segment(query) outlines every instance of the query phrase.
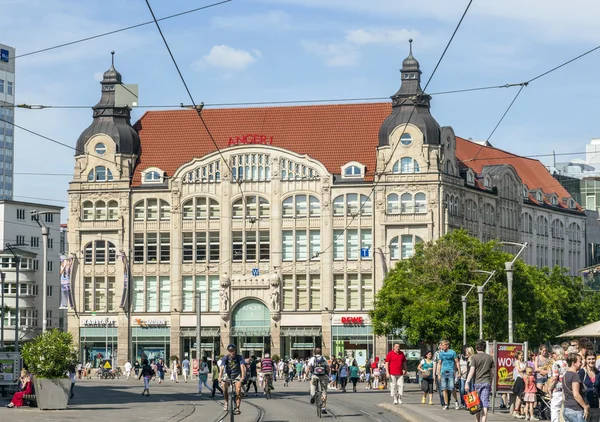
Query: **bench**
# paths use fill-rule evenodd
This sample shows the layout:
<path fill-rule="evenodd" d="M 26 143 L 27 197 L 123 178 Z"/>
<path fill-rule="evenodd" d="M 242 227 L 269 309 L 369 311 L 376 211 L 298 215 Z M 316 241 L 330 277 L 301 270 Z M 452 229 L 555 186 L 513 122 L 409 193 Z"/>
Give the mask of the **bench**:
<path fill-rule="evenodd" d="M 37 402 L 36 395 L 34 394 L 27 394 L 23 396 L 23 400 L 27 401 L 30 407 L 37 407 Z"/>

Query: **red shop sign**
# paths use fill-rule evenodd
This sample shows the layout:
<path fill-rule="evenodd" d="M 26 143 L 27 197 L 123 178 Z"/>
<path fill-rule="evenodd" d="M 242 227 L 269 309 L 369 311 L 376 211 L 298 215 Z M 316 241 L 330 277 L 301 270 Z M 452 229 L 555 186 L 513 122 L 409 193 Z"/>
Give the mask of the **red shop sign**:
<path fill-rule="evenodd" d="M 228 146 L 246 144 L 254 144 L 273 145 L 273 136 L 269 136 L 262 134 L 246 134 L 241 136 L 230 137 L 228 141 Z"/>
<path fill-rule="evenodd" d="M 351 325 L 362 325 L 364 324 L 363 317 L 342 317 L 341 320 L 342 324 Z"/>

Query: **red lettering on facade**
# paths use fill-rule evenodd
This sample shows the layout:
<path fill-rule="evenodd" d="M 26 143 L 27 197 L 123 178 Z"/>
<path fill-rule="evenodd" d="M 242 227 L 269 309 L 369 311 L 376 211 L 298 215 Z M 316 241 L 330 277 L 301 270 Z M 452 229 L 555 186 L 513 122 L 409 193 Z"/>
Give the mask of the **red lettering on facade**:
<path fill-rule="evenodd" d="M 342 324 L 358 325 L 362 325 L 364 323 L 363 318 L 364 317 L 342 317 L 341 320 Z"/>
<path fill-rule="evenodd" d="M 244 135 L 237 135 L 229 138 L 227 146 L 244 145 L 258 144 L 265 145 L 272 145 L 274 136 L 269 136 L 262 134 L 246 134 Z"/>

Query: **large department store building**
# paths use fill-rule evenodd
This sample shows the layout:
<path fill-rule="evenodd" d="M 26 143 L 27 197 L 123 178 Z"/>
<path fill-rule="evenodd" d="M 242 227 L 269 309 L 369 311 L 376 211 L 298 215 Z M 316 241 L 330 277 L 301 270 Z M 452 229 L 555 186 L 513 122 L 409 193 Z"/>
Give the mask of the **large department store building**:
<path fill-rule="evenodd" d="M 457 137 L 451 127 L 440 127 L 430 112 L 430 97 L 421 91 L 419 64 L 411 54 L 403 61 L 400 90 L 386 103 L 353 104 L 201 110 L 210 135 L 195 110 L 149 111 L 131 127 L 129 108 L 114 106 L 114 85 L 121 83 L 121 75 L 112 67 L 103 75 L 101 101 L 93 107 L 94 119 L 78 140 L 74 176 L 69 189 L 70 206 L 68 244 L 75 259 L 71 281 L 75 307 L 69 311 L 69 329 L 80 343 L 85 359 L 107 352 L 121 364 L 137 357 L 196 356 L 196 294 L 201 295 L 201 353 L 210 356 L 223 353 L 228 343 L 236 343 L 245 355 L 269 352 L 283 356 L 307 356 L 315 346 L 321 346 L 326 354 L 353 352 L 360 362 L 372 355 L 382 356 L 389 348 L 392 337 L 374 337 L 368 315 L 387 270 L 399 260 L 410 257 L 417 242 L 434 240 L 453 229 L 464 228 L 479 238 L 529 243 L 524 260 L 541 266 L 561 264 L 575 271 L 583 267 L 585 217 L 580 207 L 539 162 Z"/>

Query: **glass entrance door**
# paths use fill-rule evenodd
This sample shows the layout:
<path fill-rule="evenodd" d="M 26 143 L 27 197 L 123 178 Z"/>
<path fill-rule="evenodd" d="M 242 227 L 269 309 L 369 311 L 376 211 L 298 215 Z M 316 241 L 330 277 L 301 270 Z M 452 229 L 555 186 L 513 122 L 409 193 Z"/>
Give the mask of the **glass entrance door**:
<path fill-rule="evenodd" d="M 247 299 L 240 303 L 233 312 L 232 319 L 231 339 L 233 343 L 237 345 L 239 353 L 246 358 L 251 356 L 262 357 L 265 352 L 271 352 L 270 323 L 270 311 L 263 303 L 255 299 Z"/>

